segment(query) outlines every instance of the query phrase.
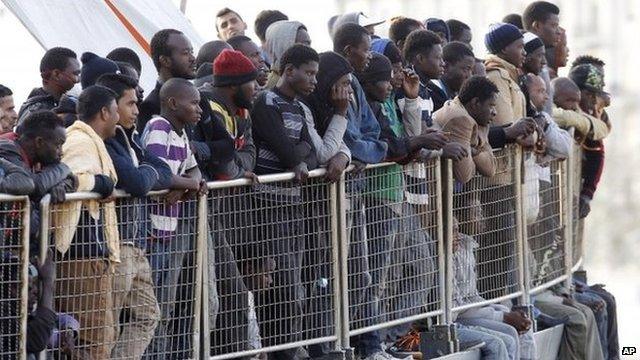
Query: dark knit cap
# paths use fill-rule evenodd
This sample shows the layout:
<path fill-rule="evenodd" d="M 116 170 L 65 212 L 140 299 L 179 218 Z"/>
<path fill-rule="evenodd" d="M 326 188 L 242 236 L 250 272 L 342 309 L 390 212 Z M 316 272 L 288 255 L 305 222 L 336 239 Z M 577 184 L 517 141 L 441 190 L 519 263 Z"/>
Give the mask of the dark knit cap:
<path fill-rule="evenodd" d="M 450 30 L 448 26 L 444 20 L 436 18 L 430 18 L 426 20 L 425 20 L 424 24 L 426 29 L 438 33 L 443 33 L 445 36 L 446 41 L 449 42 L 450 40 Z"/>
<path fill-rule="evenodd" d="M 336 81 L 341 77 L 354 71 L 350 64 L 344 57 L 337 53 L 330 51 L 319 54 L 319 69 L 316 77 L 318 82 L 316 86 L 316 91 L 321 97 L 326 98 L 330 93 L 331 88 Z"/>
<path fill-rule="evenodd" d="M 380 81 L 387 81 L 391 80 L 392 64 L 389 59 L 385 56 L 381 54 L 377 53 L 373 53 L 368 67 L 364 71 L 357 73 L 357 77 L 361 83 L 374 83 Z"/>
<path fill-rule="evenodd" d="M 237 85 L 241 85 L 256 79 L 258 74 L 257 70 L 251 61 L 239 51 L 229 49 L 225 49 L 220 54 L 213 62 L 213 86 L 220 87 Z"/>
<path fill-rule="evenodd" d="M 543 42 L 539 37 L 534 34 L 530 32 L 527 32 L 523 34 L 524 42 L 524 48 L 527 54 L 530 54 L 539 48 L 544 47 L 544 43 Z"/>
<path fill-rule="evenodd" d="M 497 54 L 513 42 L 519 39 L 523 38 L 523 36 L 518 28 L 514 25 L 502 23 L 498 23 L 490 26 L 489 32 L 485 35 L 485 44 L 489 52 L 493 54 Z"/>
<path fill-rule="evenodd" d="M 582 90 L 588 90 L 597 93 L 602 93 L 604 86 L 604 80 L 603 75 L 598 69 L 598 68 L 591 64 L 583 64 L 572 68 L 568 75 L 569 78 Z"/>
<path fill-rule="evenodd" d="M 119 66 L 113 61 L 99 56 L 91 52 L 84 52 L 81 57 L 82 66 L 81 71 L 81 87 L 84 89 L 95 84 L 98 78 L 102 75 L 112 73 L 119 73 Z"/>
<path fill-rule="evenodd" d="M 387 39 L 376 39 L 372 41 L 371 47 L 371 51 L 385 55 L 389 59 L 392 64 L 398 63 L 402 63 L 403 61 L 402 55 L 400 50 L 391 40 Z"/>
<path fill-rule="evenodd" d="M 208 82 L 211 83 L 213 80 L 213 63 L 209 62 L 203 62 L 197 70 L 196 77 L 193 84 L 197 87 L 201 86 Z"/>

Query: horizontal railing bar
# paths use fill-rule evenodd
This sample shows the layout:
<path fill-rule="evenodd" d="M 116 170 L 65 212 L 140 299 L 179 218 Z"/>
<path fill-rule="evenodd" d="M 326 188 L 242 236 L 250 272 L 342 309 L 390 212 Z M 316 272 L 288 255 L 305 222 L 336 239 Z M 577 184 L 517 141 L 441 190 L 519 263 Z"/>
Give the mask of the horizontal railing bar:
<path fill-rule="evenodd" d="M 456 307 L 453 307 L 452 312 L 458 312 L 466 310 L 498 303 L 516 298 L 523 295 L 523 291 L 519 291 L 493 299 L 483 301 L 464 305 Z"/>

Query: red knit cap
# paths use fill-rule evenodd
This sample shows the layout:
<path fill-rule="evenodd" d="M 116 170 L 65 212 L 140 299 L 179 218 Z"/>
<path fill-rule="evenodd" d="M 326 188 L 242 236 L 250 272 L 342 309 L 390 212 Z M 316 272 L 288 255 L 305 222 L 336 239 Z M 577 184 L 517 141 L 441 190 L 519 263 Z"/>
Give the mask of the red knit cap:
<path fill-rule="evenodd" d="M 213 62 L 213 86 L 220 87 L 235 85 L 240 85 L 256 79 L 258 73 L 252 62 L 243 54 L 241 52 L 229 49 L 224 49 Z"/>

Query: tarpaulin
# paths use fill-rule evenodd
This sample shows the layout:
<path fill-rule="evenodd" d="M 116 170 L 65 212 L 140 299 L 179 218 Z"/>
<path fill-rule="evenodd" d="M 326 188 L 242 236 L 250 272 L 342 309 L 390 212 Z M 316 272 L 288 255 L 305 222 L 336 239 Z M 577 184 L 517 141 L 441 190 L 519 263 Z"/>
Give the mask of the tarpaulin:
<path fill-rule="evenodd" d="M 83 52 L 88 51 L 104 56 L 113 49 L 119 47 L 129 47 L 139 54 L 142 64 L 141 84 L 148 93 L 154 86 L 157 74 L 148 52 L 151 39 L 156 32 L 164 28 L 172 28 L 182 31 L 191 41 L 196 52 L 203 42 L 202 37 L 196 32 L 187 19 L 170 0 L 8 0 L 2 0 L 40 44 L 46 49 L 58 46 L 68 47 L 76 52 L 79 58 Z"/>

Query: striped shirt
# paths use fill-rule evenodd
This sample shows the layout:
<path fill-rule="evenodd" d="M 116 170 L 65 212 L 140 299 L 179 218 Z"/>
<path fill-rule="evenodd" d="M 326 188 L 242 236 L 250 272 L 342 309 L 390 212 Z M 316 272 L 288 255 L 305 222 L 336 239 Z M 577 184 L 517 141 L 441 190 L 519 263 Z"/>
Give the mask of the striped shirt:
<path fill-rule="evenodd" d="M 197 163 L 189 145 L 189 140 L 185 131 L 179 134 L 174 130 L 169 121 L 161 117 L 155 117 L 148 122 L 142 136 L 142 142 L 144 147 L 147 151 L 163 160 L 170 168 L 173 174 L 179 176 L 183 175 L 189 170 L 197 167 Z M 173 234 L 177 227 L 178 219 L 180 215 L 180 204 L 171 205 L 157 204 L 156 206 L 152 206 L 150 216 L 154 234 L 160 238 L 164 238 Z"/>

